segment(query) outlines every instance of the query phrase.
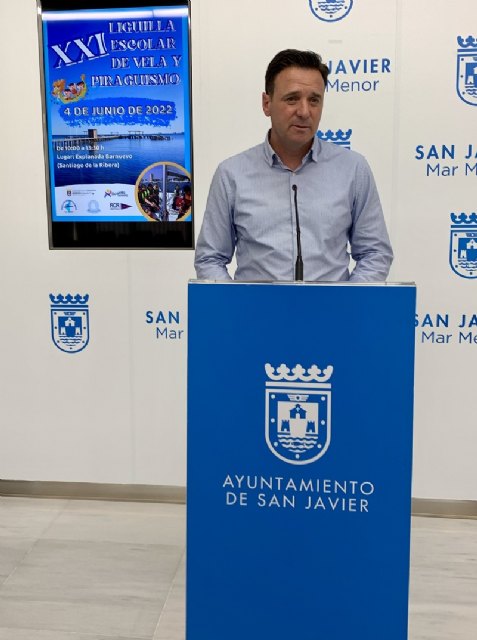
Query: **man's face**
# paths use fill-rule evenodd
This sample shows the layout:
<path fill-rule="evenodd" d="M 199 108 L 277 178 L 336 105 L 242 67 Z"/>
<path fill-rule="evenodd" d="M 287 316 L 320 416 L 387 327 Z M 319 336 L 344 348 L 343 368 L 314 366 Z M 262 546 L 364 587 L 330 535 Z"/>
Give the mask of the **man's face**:
<path fill-rule="evenodd" d="M 289 67 L 280 72 L 275 79 L 273 95 L 262 93 L 262 105 L 265 115 L 271 118 L 272 129 L 270 142 L 276 151 L 282 150 L 291 152 L 300 150 L 311 142 L 318 128 L 322 112 L 325 87 L 323 78 L 318 70 L 295 67 Z"/>

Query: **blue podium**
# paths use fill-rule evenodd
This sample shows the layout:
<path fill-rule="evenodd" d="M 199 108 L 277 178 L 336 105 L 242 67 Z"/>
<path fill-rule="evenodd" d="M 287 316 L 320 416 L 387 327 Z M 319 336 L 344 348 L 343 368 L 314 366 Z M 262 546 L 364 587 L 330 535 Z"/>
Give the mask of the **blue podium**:
<path fill-rule="evenodd" d="M 412 451 L 415 286 L 411 284 L 396 285 L 216 283 L 190 282 L 189 293 L 187 538 L 186 637 L 190 640 L 405 640 L 407 636 Z"/>

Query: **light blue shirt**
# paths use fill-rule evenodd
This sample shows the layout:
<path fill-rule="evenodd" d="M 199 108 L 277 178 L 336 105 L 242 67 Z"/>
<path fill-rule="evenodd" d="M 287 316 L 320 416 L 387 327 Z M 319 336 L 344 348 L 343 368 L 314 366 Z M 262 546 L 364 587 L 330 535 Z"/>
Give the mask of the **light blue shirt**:
<path fill-rule="evenodd" d="M 305 281 L 329 281 L 380 282 L 387 278 L 393 255 L 374 178 L 367 162 L 360 154 L 320 140 L 315 136 L 311 150 L 304 158 L 300 167 L 293 172 L 285 166 L 269 144 L 267 135 L 265 142 L 222 162 L 217 169 L 212 181 L 203 222 L 196 249 L 195 265 L 198 279 L 231 280 L 227 268 L 235 251 L 237 266 L 234 279 L 241 281 L 293 281 L 297 248 L 293 185 L 297 186 L 299 217 Z M 349 245 L 356 265 L 350 276 L 349 269 Z"/>

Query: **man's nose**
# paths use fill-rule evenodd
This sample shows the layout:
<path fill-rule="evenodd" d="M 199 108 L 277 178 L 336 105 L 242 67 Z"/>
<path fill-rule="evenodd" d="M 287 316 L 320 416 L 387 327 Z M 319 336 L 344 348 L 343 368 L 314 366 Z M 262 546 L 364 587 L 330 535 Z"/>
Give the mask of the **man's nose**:
<path fill-rule="evenodd" d="M 297 115 L 300 117 L 304 118 L 308 117 L 310 112 L 309 107 L 308 101 L 305 99 L 298 101 L 297 108 Z"/>

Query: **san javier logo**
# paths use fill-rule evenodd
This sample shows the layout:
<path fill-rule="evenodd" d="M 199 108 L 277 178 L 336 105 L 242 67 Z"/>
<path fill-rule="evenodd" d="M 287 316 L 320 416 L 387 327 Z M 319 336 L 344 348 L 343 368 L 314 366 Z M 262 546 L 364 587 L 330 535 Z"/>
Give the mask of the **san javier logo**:
<path fill-rule="evenodd" d="M 477 278 L 477 213 L 474 212 L 468 215 L 465 213 L 456 214 L 451 212 L 450 246 L 449 259 L 451 268 L 458 276 L 469 279 L 473 279 Z"/>
<path fill-rule="evenodd" d="M 317 135 L 320 140 L 327 141 L 331 142 L 339 146 L 349 149 L 351 149 L 351 143 L 350 139 L 352 134 L 352 128 L 345 131 L 339 129 L 335 132 L 331 130 L 324 131 L 318 130 Z"/>
<path fill-rule="evenodd" d="M 464 39 L 461 35 L 457 37 L 458 48 L 457 51 L 457 95 L 466 103 L 477 107 L 477 39 L 470 35 Z"/>
<path fill-rule="evenodd" d="M 353 0 L 309 0 L 309 5 L 312 12 L 316 18 L 326 22 L 336 22 L 346 17 L 353 7 Z"/>
<path fill-rule="evenodd" d="M 185 335 L 185 330 L 181 324 L 181 314 L 179 309 L 173 310 L 171 309 L 167 310 L 161 309 L 163 310 L 147 310 L 145 313 L 145 322 L 155 328 L 155 335 L 156 339 L 161 340 L 174 341 L 181 340 Z"/>
<path fill-rule="evenodd" d="M 477 146 L 472 142 L 464 145 L 460 145 L 453 143 L 451 144 L 447 143 L 423 144 L 416 145 L 414 158 L 419 161 L 425 161 L 425 176 L 442 177 L 446 178 L 460 176 L 477 176 Z"/>
<path fill-rule="evenodd" d="M 277 369 L 267 363 L 264 368 L 269 379 L 266 383 L 266 407 L 265 430 L 266 442 L 271 452 L 281 460 L 290 464 L 301 465 L 312 463 L 324 455 L 329 447 L 331 438 L 331 385 L 329 381 L 333 372 L 333 367 L 329 366 L 322 370 L 313 364 L 308 370 L 298 364 L 291 370 L 283 363 Z"/>
<path fill-rule="evenodd" d="M 392 66 L 391 59 L 386 57 L 380 57 L 378 58 L 344 58 L 326 61 L 329 71 L 328 81 L 326 88 L 326 92 L 353 93 L 376 93 L 381 87 L 382 81 L 392 73 Z"/>
<path fill-rule="evenodd" d="M 57 348 L 66 353 L 77 353 L 85 348 L 89 341 L 89 310 L 88 306 L 89 294 L 82 296 L 78 294 L 74 296 L 67 294 L 66 296 L 49 294 L 51 302 L 51 332 L 53 342 Z"/>
<path fill-rule="evenodd" d="M 415 318 L 416 338 L 419 342 L 437 345 L 461 344 L 466 345 L 477 345 L 477 313 L 474 308 L 474 311 L 466 311 L 457 315 L 446 312 L 438 312 L 416 313 Z"/>
<path fill-rule="evenodd" d="M 230 473 L 225 476 L 222 485 L 224 492 L 224 501 L 226 506 L 242 508 L 253 507 L 269 509 L 280 509 L 295 508 L 307 511 L 345 512 L 359 514 L 368 514 L 372 505 L 371 501 L 375 491 L 375 484 L 368 480 L 363 481 L 344 479 L 337 479 L 313 477 L 293 477 L 282 474 L 278 476 L 240 473 Z"/>
<path fill-rule="evenodd" d="M 321 371 L 315 363 L 307 369 L 298 364 L 291 369 L 283 363 L 277 368 L 267 363 L 264 368 L 268 378 L 266 382 L 265 437 L 268 446 L 273 455 L 289 465 L 307 465 L 321 458 L 329 448 L 331 439 L 331 379 L 334 367 L 328 366 Z M 312 472 L 324 467 L 288 467 L 289 475 L 284 471 L 276 475 L 270 470 L 276 466 L 272 461 L 264 458 L 258 470 L 254 471 L 248 467 L 246 472 L 230 469 L 225 474 L 221 485 L 226 508 L 277 509 L 281 510 L 294 509 L 313 512 L 344 512 L 364 517 L 370 512 L 376 484 L 370 479 L 320 477 Z"/>

